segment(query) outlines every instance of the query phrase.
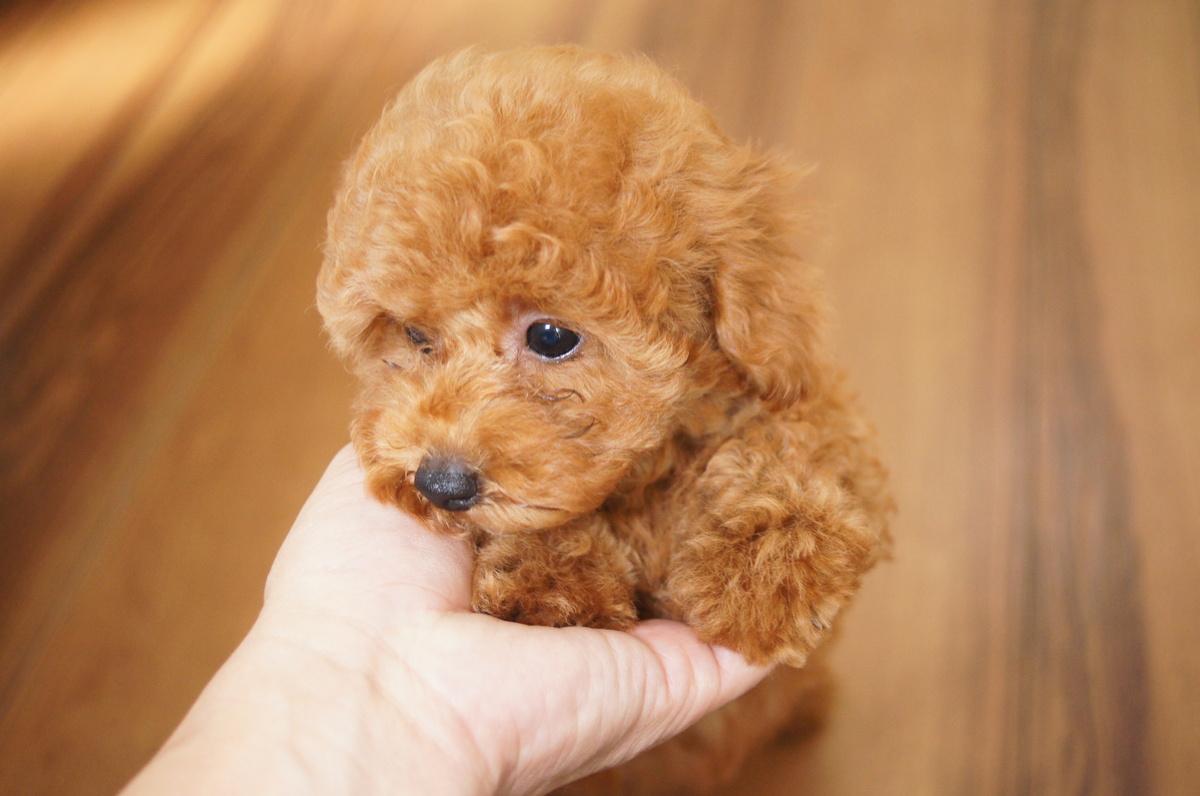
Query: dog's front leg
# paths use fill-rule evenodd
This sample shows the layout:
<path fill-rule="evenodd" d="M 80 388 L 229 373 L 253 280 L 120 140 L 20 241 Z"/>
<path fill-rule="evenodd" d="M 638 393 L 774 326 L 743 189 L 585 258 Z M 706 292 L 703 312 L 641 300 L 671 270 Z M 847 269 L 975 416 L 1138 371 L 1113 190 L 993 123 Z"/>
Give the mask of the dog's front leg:
<path fill-rule="evenodd" d="M 584 517 L 556 529 L 495 535 L 484 539 L 479 548 L 474 574 L 473 607 L 475 611 L 526 624 L 550 626 L 583 626 L 623 629 L 631 627 L 637 619 L 629 561 L 600 517 Z"/>
<path fill-rule="evenodd" d="M 729 440 L 709 461 L 688 502 L 697 509 L 681 531 L 673 554 L 667 592 L 678 613 L 704 640 L 734 649 L 753 663 L 779 662 L 799 667 L 827 633 L 840 607 L 858 588 L 862 574 L 874 563 L 880 551 L 882 526 L 854 492 L 855 475 L 805 448 L 803 435 L 791 435 L 787 429 L 767 425 L 745 429 L 739 438 Z"/>

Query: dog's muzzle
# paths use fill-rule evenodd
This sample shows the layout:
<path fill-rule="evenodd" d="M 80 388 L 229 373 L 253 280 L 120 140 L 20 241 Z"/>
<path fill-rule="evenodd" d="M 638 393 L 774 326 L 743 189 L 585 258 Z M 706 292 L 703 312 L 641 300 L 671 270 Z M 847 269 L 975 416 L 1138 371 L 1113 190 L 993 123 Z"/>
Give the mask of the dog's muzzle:
<path fill-rule="evenodd" d="M 414 478 L 414 485 L 435 507 L 451 511 L 465 511 L 477 502 L 479 497 L 479 479 L 476 473 L 459 460 L 441 458 L 432 460 L 427 458 L 420 464 Z"/>

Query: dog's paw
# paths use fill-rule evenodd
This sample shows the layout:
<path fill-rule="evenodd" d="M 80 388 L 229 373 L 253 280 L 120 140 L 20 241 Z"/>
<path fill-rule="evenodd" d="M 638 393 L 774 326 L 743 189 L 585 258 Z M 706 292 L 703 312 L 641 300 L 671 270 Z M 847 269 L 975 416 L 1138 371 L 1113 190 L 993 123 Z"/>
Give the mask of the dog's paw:
<path fill-rule="evenodd" d="M 757 664 L 778 663 L 802 667 L 812 651 L 828 634 L 838 610 L 856 589 L 868 552 L 847 554 L 844 548 L 834 552 L 824 548 L 829 540 L 820 540 L 821 533 L 806 524 L 785 524 L 742 536 L 732 536 L 723 528 L 715 528 L 692 536 L 676 557 L 668 588 L 680 614 L 702 640 L 730 648 Z"/>
<path fill-rule="evenodd" d="M 733 649 L 754 663 L 780 663 L 802 667 L 813 649 L 828 635 L 837 612 L 858 588 L 862 576 L 878 559 L 882 528 L 844 481 L 832 471 L 818 470 L 804 450 L 804 431 L 763 422 L 726 443 L 707 463 L 696 489 L 697 514 L 686 523 L 672 556 L 667 590 L 679 616 L 696 630 L 701 639 Z"/>
<path fill-rule="evenodd" d="M 507 620 L 525 624 L 557 627 L 574 626 L 620 629 L 630 629 L 637 620 L 636 611 L 627 590 L 612 582 L 613 578 L 581 577 L 576 571 L 564 576 L 543 571 L 533 572 L 519 565 L 513 570 L 477 570 L 473 593 L 473 610 Z"/>
<path fill-rule="evenodd" d="M 727 579 L 718 578 L 702 582 L 699 578 L 677 577 L 674 589 L 684 620 L 703 642 L 724 646 L 741 654 L 750 662 L 758 665 L 778 663 L 799 667 L 804 665 L 813 649 L 825 638 L 838 607 L 831 605 L 820 611 L 798 593 L 795 585 L 760 578 L 758 573 L 731 572 Z"/>
<path fill-rule="evenodd" d="M 474 611 L 525 624 L 560 627 L 575 626 L 620 629 L 630 629 L 637 619 L 632 590 L 620 561 L 616 561 L 607 545 L 581 534 L 572 534 L 566 539 L 562 533 L 515 535 L 495 538 L 480 550 L 476 563 L 472 603 Z"/>

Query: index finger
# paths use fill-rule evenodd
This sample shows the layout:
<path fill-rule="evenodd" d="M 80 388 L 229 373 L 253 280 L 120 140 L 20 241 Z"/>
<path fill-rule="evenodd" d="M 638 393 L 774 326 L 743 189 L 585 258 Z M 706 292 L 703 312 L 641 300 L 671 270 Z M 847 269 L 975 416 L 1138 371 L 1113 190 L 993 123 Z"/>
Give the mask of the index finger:
<path fill-rule="evenodd" d="M 424 606 L 444 610 L 461 610 L 470 605 L 471 549 L 466 541 L 431 531 L 395 507 L 379 503 L 366 491 L 364 475 L 352 448 L 347 445 L 336 454 L 306 502 L 278 553 L 268 586 L 300 579 L 334 582 L 360 591 L 405 589 L 419 604 L 427 601 L 419 595 L 424 591 L 435 604 Z"/>

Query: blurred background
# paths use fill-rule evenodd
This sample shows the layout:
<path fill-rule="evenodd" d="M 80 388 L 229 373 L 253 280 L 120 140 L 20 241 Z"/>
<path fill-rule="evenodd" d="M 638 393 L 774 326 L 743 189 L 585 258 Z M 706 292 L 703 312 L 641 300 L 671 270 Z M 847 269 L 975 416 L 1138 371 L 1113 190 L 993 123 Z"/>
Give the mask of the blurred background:
<path fill-rule="evenodd" d="M 762 755 L 729 794 L 1200 794 L 1200 199 L 1200 7 L 1192 0 L 767 0 L 475 1 L 33 0 L 0 4 L 0 789 L 4 794 L 112 794 L 149 758 L 254 619 L 271 557 L 324 465 L 345 439 L 352 383 L 323 343 L 312 295 L 326 210 L 341 163 L 393 93 L 427 60 L 460 46 L 572 41 L 651 54 L 693 89 L 734 137 L 785 150 L 818 167 L 805 189 L 821 209 L 820 234 L 805 247 L 824 269 L 839 313 L 835 339 L 881 432 L 900 508 L 895 559 L 869 576 L 834 658 L 842 682 L 835 717 L 821 737 Z"/>

